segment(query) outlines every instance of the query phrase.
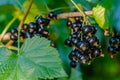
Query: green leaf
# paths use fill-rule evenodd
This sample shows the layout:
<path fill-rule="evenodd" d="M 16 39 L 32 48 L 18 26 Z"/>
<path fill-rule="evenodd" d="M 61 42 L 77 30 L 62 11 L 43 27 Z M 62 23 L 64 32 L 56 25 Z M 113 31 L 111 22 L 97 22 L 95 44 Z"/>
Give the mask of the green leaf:
<path fill-rule="evenodd" d="M 93 16 L 96 21 L 101 28 L 104 29 L 108 28 L 109 26 L 108 22 L 106 22 L 106 17 L 105 13 L 106 9 L 103 7 L 99 5 L 95 6 L 97 7 L 94 7 L 92 11 L 93 11 Z"/>
<path fill-rule="evenodd" d="M 95 7 L 94 6 L 92 10 L 93 12 L 93 16 L 96 21 L 101 28 L 104 29 L 109 29 L 107 28 L 111 29 L 112 29 L 112 28 L 114 25 L 114 15 L 113 17 L 114 13 L 114 8 L 115 4 L 114 1 L 110 0 L 104 0 L 100 1 Z"/>
<path fill-rule="evenodd" d="M 5 47 L 1 47 L 0 50 L 0 79 L 3 80 L 38 80 L 38 78 L 45 79 L 50 79 L 62 77 L 66 77 L 67 76 L 62 67 L 61 61 L 59 57 L 58 51 L 54 48 L 49 46 L 50 43 L 51 42 L 44 38 L 34 37 L 31 39 L 27 39 L 24 44 L 23 44 L 21 48 L 21 52 L 20 55 L 17 55 L 9 50 Z"/>
<path fill-rule="evenodd" d="M 82 73 L 78 70 L 72 68 L 71 73 L 70 79 L 68 80 L 82 80 Z"/>

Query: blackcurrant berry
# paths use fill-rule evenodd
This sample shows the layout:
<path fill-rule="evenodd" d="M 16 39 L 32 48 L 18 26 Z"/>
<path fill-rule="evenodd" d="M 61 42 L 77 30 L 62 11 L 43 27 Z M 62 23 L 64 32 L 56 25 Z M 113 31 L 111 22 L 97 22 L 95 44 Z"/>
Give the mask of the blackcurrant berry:
<path fill-rule="evenodd" d="M 91 35 L 92 31 L 92 29 L 90 25 L 87 25 L 83 27 L 82 30 L 83 34 L 86 35 Z"/>
<path fill-rule="evenodd" d="M 37 29 L 37 32 L 41 34 L 43 33 L 44 29 L 44 28 L 39 26 Z"/>
<path fill-rule="evenodd" d="M 20 32 L 20 38 L 21 36 L 24 40 L 25 36 L 25 33 L 24 32 Z"/>
<path fill-rule="evenodd" d="M 117 48 L 112 46 L 109 46 L 108 49 L 109 52 L 113 54 L 115 54 L 117 52 Z"/>
<path fill-rule="evenodd" d="M 27 32 L 29 27 L 28 24 L 23 24 L 22 29 L 24 32 Z"/>
<path fill-rule="evenodd" d="M 71 27 L 72 23 L 72 21 L 68 20 L 67 19 L 67 23 L 66 23 L 68 27 Z"/>
<path fill-rule="evenodd" d="M 66 39 L 64 43 L 66 43 L 64 44 L 70 47 L 72 46 L 72 43 L 70 39 L 68 39 L 70 38 Z"/>
<path fill-rule="evenodd" d="M 75 68 L 77 66 L 77 62 L 73 60 L 70 62 L 70 66 L 73 68 Z"/>
<path fill-rule="evenodd" d="M 115 37 L 111 37 L 109 40 L 110 45 L 114 46 L 112 45 L 118 45 L 120 41 L 119 42 L 119 38 Z"/>
<path fill-rule="evenodd" d="M 12 29 L 11 29 L 10 33 L 13 34 L 19 33 L 18 32 L 18 30 L 14 28 Z"/>
<path fill-rule="evenodd" d="M 12 34 L 11 33 L 10 38 L 11 40 L 16 41 L 17 41 L 17 36 L 16 36 Z"/>
<path fill-rule="evenodd" d="M 71 37 L 75 37 L 78 38 L 79 36 L 79 32 L 73 32 L 71 35 Z"/>
<path fill-rule="evenodd" d="M 82 26 L 82 24 L 77 22 L 76 22 L 72 24 L 72 27 L 74 31 L 76 31 L 81 30 Z M 78 30 L 75 30 L 76 29 Z"/>
<path fill-rule="evenodd" d="M 51 34 L 46 30 L 45 29 L 42 33 L 43 38 L 44 37 L 47 37 Z"/>
<path fill-rule="evenodd" d="M 36 23 L 40 26 L 48 26 L 48 25 L 50 21 L 49 19 L 44 18 L 41 16 L 37 16 L 35 19 Z"/>
<path fill-rule="evenodd" d="M 99 42 L 99 41 L 96 36 L 93 36 L 89 38 L 88 39 L 87 41 L 89 42 L 90 46 L 98 46 Z"/>
<path fill-rule="evenodd" d="M 57 15 L 53 12 L 49 12 L 48 15 L 48 19 L 56 19 L 57 17 Z"/>
<path fill-rule="evenodd" d="M 29 30 L 27 30 L 31 33 L 34 33 L 35 32 L 37 28 L 37 24 L 33 22 L 31 22 L 27 25 L 29 26 Z"/>
<path fill-rule="evenodd" d="M 83 16 L 78 16 L 74 17 L 74 18 L 76 22 L 81 22 L 82 23 L 84 19 L 83 20 Z"/>
<path fill-rule="evenodd" d="M 85 62 L 88 61 L 90 58 L 88 54 L 80 54 L 78 57 L 79 61 L 83 63 L 87 63 Z"/>
<path fill-rule="evenodd" d="M 89 46 L 89 43 L 88 43 L 84 41 L 79 41 L 76 45 L 78 49 L 82 50 L 80 51 L 84 51 L 88 50 Z"/>
<path fill-rule="evenodd" d="M 33 34 L 34 33 L 26 32 L 25 35 L 26 38 L 32 38 Z"/>
<path fill-rule="evenodd" d="M 99 57 L 101 54 L 102 50 L 99 48 L 95 48 L 95 46 L 92 50 L 91 56 L 92 58 Z"/>
<path fill-rule="evenodd" d="M 78 54 L 79 54 L 78 50 L 74 49 L 76 50 L 72 50 L 69 55 L 70 56 L 68 56 L 70 60 L 76 59 Z"/>
<path fill-rule="evenodd" d="M 71 37 L 71 40 L 72 44 L 76 45 L 78 41 L 78 38 L 76 37 Z"/>
<path fill-rule="evenodd" d="M 91 26 L 92 32 L 90 33 L 95 34 L 97 32 L 97 28 L 95 26 Z"/>

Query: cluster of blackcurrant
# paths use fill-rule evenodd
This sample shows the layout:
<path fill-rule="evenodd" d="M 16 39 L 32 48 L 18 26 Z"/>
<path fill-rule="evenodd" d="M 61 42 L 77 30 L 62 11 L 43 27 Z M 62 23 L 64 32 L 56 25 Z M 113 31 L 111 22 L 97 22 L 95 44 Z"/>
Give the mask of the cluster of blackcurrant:
<path fill-rule="evenodd" d="M 109 40 L 110 47 L 109 45 L 108 50 L 111 54 L 111 57 L 113 57 L 113 55 L 120 51 L 120 38 L 116 36 L 115 37 L 111 37 Z"/>
<path fill-rule="evenodd" d="M 69 58 L 71 61 L 70 63 L 71 67 L 75 68 L 77 66 L 78 62 L 86 63 L 90 63 L 93 58 L 97 57 L 102 55 L 102 50 L 99 44 L 99 40 L 98 39 L 95 35 L 96 31 L 97 31 L 96 27 L 95 27 L 91 25 L 85 25 L 83 22 L 83 18 L 82 16 L 78 16 L 73 18 L 70 20 L 69 18 L 67 21 L 67 26 L 71 28 L 71 35 L 65 40 L 65 44 L 70 47 L 73 47 L 73 50 L 70 52 L 69 57 Z"/>
<path fill-rule="evenodd" d="M 20 31 L 20 38 L 24 39 L 29 38 L 36 36 L 48 37 L 49 35 L 49 33 L 46 26 L 48 26 L 50 22 L 50 20 L 58 18 L 57 17 L 57 16 L 54 12 L 50 12 L 49 14 L 48 12 L 47 18 L 43 18 L 42 16 L 37 16 L 35 17 L 35 21 L 33 22 L 29 22 L 31 23 L 25 24 L 23 25 L 21 30 Z M 18 30 L 16 29 L 11 29 L 10 34 L 10 39 L 14 41 L 17 41 L 18 37 Z"/>

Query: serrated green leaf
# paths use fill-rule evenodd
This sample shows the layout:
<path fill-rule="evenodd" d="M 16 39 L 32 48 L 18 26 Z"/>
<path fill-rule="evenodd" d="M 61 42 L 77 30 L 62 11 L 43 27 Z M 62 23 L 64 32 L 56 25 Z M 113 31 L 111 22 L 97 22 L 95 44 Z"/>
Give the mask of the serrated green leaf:
<path fill-rule="evenodd" d="M 49 46 L 50 43 L 51 42 L 44 38 L 34 37 L 31 39 L 27 39 L 24 44 L 23 44 L 21 48 L 21 52 L 20 55 L 17 55 L 9 50 L 5 47 L 1 47 L 0 50 L 0 79 L 3 80 L 38 80 L 38 78 L 46 79 L 50 79 L 62 77 L 66 77 L 67 76 L 62 67 L 60 58 L 59 57 L 58 51 L 54 48 Z"/>
<path fill-rule="evenodd" d="M 103 7 L 99 5 L 95 6 L 97 7 L 94 7 L 92 11 L 93 11 L 93 16 L 96 21 L 101 28 L 103 29 L 107 29 L 109 26 L 108 22 L 106 21 L 106 17 L 105 12 L 106 14 L 106 9 Z"/>

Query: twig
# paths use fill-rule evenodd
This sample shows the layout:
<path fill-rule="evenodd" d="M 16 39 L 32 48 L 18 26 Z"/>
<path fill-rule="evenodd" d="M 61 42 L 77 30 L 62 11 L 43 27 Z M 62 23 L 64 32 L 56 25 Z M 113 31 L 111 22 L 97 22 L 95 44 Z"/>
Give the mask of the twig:
<path fill-rule="evenodd" d="M 82 16 L 83 15 L 79 12 L 71 12 L 67 13 L 63 13 L 58 15 L 57 18 L 57 19 L 66 18 L 78 16 Z M 92 11 L 87 11 L 85 12 L 86 16 L 88 16 L 92 15 Z"/>
<path fill-rule="evenodd" d="M 81 16 L 83 15 L 79 12 L 68 12 L 70 13 L 65 13 L 59 14 L 57 15 L 57 19 L 61 19 L 73 17 L 77 16 Z M 7 33 L 3 38 L 2 40 L 5 41 L 6 40 L 10 40 L 9 35 L 10 37 L 10 33 Z M 86 16 L 88 16 L 92 15 L 92 11 L 85 11 Z M 11 43 L 10 42 L 10 44 L 11 44 Z"/>
<path fill-rule="evenodd" d="M 30 2 L 27 10 L 25 14 L 18 27 L 18 29 L 19 31 L 22 27 L 27 16 L 29 12 L 33 2 L 33 0 L 30 0 Z M 12 43 L 14 42 L 10 40 L 6 45 L 7 46 L 14 44 Z"/>

